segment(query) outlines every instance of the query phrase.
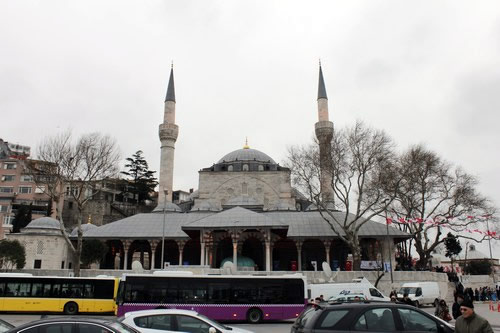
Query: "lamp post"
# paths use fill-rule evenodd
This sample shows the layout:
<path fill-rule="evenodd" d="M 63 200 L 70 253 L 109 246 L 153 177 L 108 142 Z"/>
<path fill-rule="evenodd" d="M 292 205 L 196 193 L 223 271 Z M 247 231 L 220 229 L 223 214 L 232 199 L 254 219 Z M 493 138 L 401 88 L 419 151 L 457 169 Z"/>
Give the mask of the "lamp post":
<path fill-rule="evenodd" d="M 496 286 L 495 268 L 494 262 L 493 261 L 491 243 L 491 235 L 489 227 L 489 217 L 486 217 L 487 226 L 487 230 L 489 237 L 488 239 L 489 245 L 490 259 L 490 263 L 492 268 L 493 280 Z"/>
<path fill-rule="evenodd" d="M 161 266 L 160 266 L 162 270 L 165 268 L 164 265 L 164 248 L 165 232 L 166 212 L 166 206 L 168 191 L 168 189 L 164 189 L 164 198 L 163 217 L 162 237 L 162 246 L 161 251 L 162 249 L 161 256 Z"/>
<path fill-rule="evenodd" d="M 389 228 L 388 223 L 387 208 L 389 199 L 384 199 L 382 203 L 386 206 L 384 212 L 385 210 L 385 214 L 386 222 L 385 220 L 386 228 L 386 235 L 388 246 L 388 250 L 389 264 L 391 280 L 391 284 L 393 284 L 393 278 L 392 261 L 391 256 L 392 250 L 392 246 L 389 235 Z"/>

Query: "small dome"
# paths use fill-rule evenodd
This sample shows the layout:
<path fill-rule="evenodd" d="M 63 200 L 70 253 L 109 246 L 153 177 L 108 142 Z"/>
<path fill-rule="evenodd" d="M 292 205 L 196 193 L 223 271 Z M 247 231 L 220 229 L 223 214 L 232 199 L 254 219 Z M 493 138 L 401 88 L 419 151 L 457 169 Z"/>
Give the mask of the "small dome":
<path fill-rule="evenodd" d="M 42 217 L 34 220 L 29 223 L 24 229 L 55 229 L 60 230 L 60 225 L 59 221 L 53 218 L 49 217 Z"/>
<path fill-rule="evenodd" d="M 84 234 L 89 230 L 93 229 L 97 227 L 96 225 L 90 223 L 86 223 L 81 225 L 82 233 Z M 75 227 L 72 231 L 70 235 L 71 236 L 77 236 L 78 227 Z"/>
<path fill-rule="evenodd" d="M 157 207 L 152 211 L 155 212 L 163 212 L 164 208 L 166 212 L 182 212 L 181 208 L 177 205 L 171 202 L 167 202 L 165 206 L 165 208 L 163 204 L 159 203 Z"/>
<path fill-rule="evenodd" d="M 237 266 L 240 267 L 254 267 L 255 265 L 255 263 L 253 259 L 244 256 L 238 255 L 237 258 Z M 222 267 L 223 266 L 225 262 L 232 262 L 233 258 L 234 257 L 227 257 L 221 261 L 220 267 Z"/>
<path fill-rule="evenodd" d="M 276 164 L 274 160 L 266 154 L 260 151 L 254 149 L 246 148 L 242 148 L 244 149 L 239 149 L 227 154 L 218 161 L 218 164 L 223 163 L 238 161 L 254 161 L 267 163 Z"/>

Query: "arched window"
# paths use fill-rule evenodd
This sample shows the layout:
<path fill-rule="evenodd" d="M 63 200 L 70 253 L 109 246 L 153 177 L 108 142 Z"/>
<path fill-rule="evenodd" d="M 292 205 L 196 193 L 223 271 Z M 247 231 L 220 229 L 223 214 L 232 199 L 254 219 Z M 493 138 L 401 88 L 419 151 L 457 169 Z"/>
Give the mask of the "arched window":
<path fill-rule="evenodd" d="M 229 165 L 228 167 L 228 171 L 231 172 L 233 171 L 233 165 Z"/>
<path fill-rule="evenodd" d="M 242 170 L 244 171 L 248 171 L 249 169 L 249 168 L 248 164 L 243 164 Z"/>
<path fill-rule="evenodd" d="M 264 171 L 264 166 L 262 165 L 258 165 L 258 171 Z"/>

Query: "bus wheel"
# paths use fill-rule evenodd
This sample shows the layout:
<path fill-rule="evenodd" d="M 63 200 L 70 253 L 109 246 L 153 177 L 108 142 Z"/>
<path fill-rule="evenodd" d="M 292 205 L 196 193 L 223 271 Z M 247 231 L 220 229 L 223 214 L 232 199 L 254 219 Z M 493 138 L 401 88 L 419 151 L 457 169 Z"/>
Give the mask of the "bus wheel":
<path fill-rule="evenodd" d="M 262 321 L 262 313 L 259 309 L 255 308 L 252 309 L 250 309 L 247 314 L 247 320 L 249 323 L 256 324 Z"/>
<path fill-rule="evenodd" d="M 70 315 L 74 315 L 78 313 L 78 306 L 76 303 L 72 302 L 69 302 L 65 304 L 64 309 L 64 314 Z"/>

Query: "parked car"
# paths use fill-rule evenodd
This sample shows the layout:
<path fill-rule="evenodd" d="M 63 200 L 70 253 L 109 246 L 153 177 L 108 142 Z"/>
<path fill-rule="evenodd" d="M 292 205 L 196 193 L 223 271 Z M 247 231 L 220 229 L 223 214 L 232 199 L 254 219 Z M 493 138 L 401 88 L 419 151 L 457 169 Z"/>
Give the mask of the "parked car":
<path fill-rule="evenodd" d="M 335 296 L 330 297 L 328 300 L 329 303 L 336 302 L 348 302 L 361 301 L 365 301 L 366 299 L 365 295 L 361 293 L 355 293 L 351 294 L 345 295 L 335 297 Z"/>
<path fill-rule="evenodd" d="M 404 283 L 400 289 L 397 294 L 397 298 L 401 300 L 406 292 L 409 297 L 415 304 L 418 307 L 425 304 L 431 304 L 436 307 L 438 302 L 439 302 L 440 296 L 439 286 L 437 282 L 413 282 L 409 283 Z"/>
<path fill-rule="evenodd" d="M 28 333 L 97 333 L 139 333 L 138 331 L 114 319 L 78 317 L 62 317 L 58 318 L 53 318 L 37 320 L 15 327 L 5 332 L 6 333 L 19 333 L 23 332 Z"/>
<path fill-rule="evenodd" d="M 309 293 L 309 298 L 313 298 L 324 294 L 325 299 L 335 298 L 352 294 L 362 294 L 366 296 L 364 298 L 375 301 L 390 301 L 390 298 L 385 296 L 364 277 L 354 279 L 350 282 L 344 283 L 331 283 L 310 284 L 308 285 Z"/>
<path fill-rule="evenodd" d="M 154 310 L 147 310 L 128 312 L 117 320 L 143 333 L 159 333 L 159 330 L 163 332 L 179 332 L 202 333 L 252 333 L 251 331 L 223 325 L 209 318 L 194 311 L 189 310 L 171 309 L 158 309 Z"/>
<path fill-rule="evenodd" d="M 9 330 L 10 329 L 14 328 L 14 326 L 7 322 L 1 319 L 0 320 L 0 333 L 3 333 Z"/>
<path fill-rule="evenodd" d="M 356 302 L 346 303 L 339 303 L 320 305 L 304 311 L 296 320 L 291 329 L 291 333 L 307 333 L 320 332 L 325 333 L 334 332 L 336 333 L 358 331 L 369 332 L 400 332 L 404 331 L 419 332 L 423 332 L 450 333 L 454 332 L 454 328 L 446 322 L 412 306 L 400 303 L 382 302 L 374 302 L 367 301 L 360 303 Z"/>

